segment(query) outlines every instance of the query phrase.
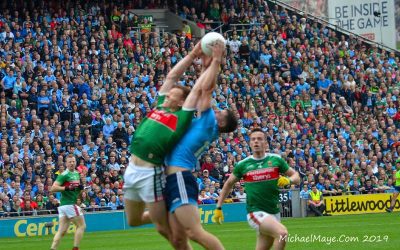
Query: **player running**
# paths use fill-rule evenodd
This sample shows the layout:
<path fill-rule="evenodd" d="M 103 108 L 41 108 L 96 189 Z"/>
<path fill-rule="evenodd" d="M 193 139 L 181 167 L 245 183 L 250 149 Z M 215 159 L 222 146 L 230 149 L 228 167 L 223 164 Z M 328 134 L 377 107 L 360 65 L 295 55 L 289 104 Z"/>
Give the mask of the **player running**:
<path fill-rule="evenodd" d="M 74 155 L 68 155 L 66 158 L 66 170 L 58 176 L 56 180 L 49 191 L 54 192 L 61 192 L 61 196 L 60 205 L 58 208 L 59 218 L 59 227 L 58 231 L 54 237 L 52 242 L 51 249 L 53 250 L 57 249 L 58 246 L 62 237 L 65 235 L 70 224 L 72 221 L 76 226 L 76 230 L 74 238 L 74 245 L 73 250 L 78 250 L 81 241 L 83 237 L 86 226 L 84 218 L 83 213 L 80 207 L 76 205 L 76 201 L 79 194 L 83 187 L 80 183 L 80 176 L 79 172 L 75 170 L 76 166 L 76 160 Z"/>
<path fill-rule="evenodd" d="M 174 67 L 167 76 L 165 83 L 160 89 L 157 105 L 143 120 L 137 129 L 133 137 L 130 149 L 131 155 L 129 165 L 124 176 L 124 196 L 126 205 L 125 207 L 128 224 L 132 226 L 137 226 L 150 223 L 154 223 L 158 232 L 170 241 L 171 233 L 167 221 L 167 213 L 163 195 L 165 179 L 162 165 L 163 165 L 166 154 L 170 152 L 178 141 L 183 135 L 190 124 L 195 110 L 195 106 L 200 94 L 200 90 L 197 82 L 190 93 L 186 87 L 175 85 L 186 69 L 192 64 L 193 60 L 201 56 L 201 49 L 199 42 L 193 50 Z M 147 205 L 149 211 L 144 211 Z"/>
<path fill-rule="evenodd" d="M 300 181 L 299 174 L 286 163 L 279 155 L 275 154 L 266 153 L 266 141 L 264 132 L 261 129 L 257 128 L 250 133 L 250 145 L 253 155 L 239 162 L 235 167 L 233 172 L 224 185 L 220 195 L 214 215 L 213 220 L 218 223 L 222 223 L 223 219 L 222 207 L 224 200 L 230 192 L 235 183 L 243 178 L 247 195 L 247 209 L 248 213 L 247 217 L 249 225 L 257 231 L 257 238 L 256 249 L 270 249 L 274 244 L 274 249 L 284 249 L 286 243 L 285 240 L 288 232 L 285 226 L 280 223 L 279 194 L 279 187 L 283 187 L 293 183 L 298 185 Z M 288 177 L 280 176 L 281 173 Z"/>
<path fill-rule="evenodd" d="M 222 133 L 226 133 L 234 131 L 237 125 L 237 121 L 234 112 L 227 110 L 220 111 L 218 110 L 214 111 L 211 107 L 212 95 L 215 85 L 216 79 L 225 49 L 225 46 L 221 41 L 212 47 L 213 53 L 211 63 L 200 77 L 197 84 L 201 86 L 202 91 L 201 96 L 197 104 L 198 117 L 193 120 L 191 125 L 186 133 L 166 159 L 167 170 L 166 195 L 167 208 L 170 214 L 169 219 L 174 241 L 187 241 L 185 235 L 202 246 L 206 249 L 224 249 L 222 243 L 213 235 L 204 230 L 201 224 L 197 205 L 198 193 L 198 185 L 195 178 L 192 174 L 192 170 L 195 168 L 198 156 L 218 137 L 218 131 Z M 211 58 L 203 58 L 203 66 L 209 64 L 204 62 Z M 186 249 L 190 249 L 190 245 L 186 245 Z"/>

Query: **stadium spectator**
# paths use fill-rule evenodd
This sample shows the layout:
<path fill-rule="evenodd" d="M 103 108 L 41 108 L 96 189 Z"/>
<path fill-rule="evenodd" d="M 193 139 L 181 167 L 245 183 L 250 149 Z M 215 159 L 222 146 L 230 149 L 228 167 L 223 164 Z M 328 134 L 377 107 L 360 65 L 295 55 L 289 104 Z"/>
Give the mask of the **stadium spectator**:
<path fill-rule="evenodd" d="M 215 202 L 215 200 L 211 197 L 206 194 L 206 190 L 204 189 L 202 189 L 199 194 L 198 199 L 199 204 L 214 204 Z"/>
<path fill-rule="evenodd" d="M 311 190 L 309 193 L 308 206 L 311 211 L 315 213 L 316 216 L 328 215 L 323 213 L 326 211 L 325 210 L 325 206 L 323 198 L 322 192 L 317 189 L 315 185 L 313 185 Z"/>
<path fill-rule="evenodd" d="M 309 198 L 309 192 L 308 185 L 305 183 L 303 183 L 303 188 L 300 192 L 300 198 L 306 200 L 310 199 Z"/>

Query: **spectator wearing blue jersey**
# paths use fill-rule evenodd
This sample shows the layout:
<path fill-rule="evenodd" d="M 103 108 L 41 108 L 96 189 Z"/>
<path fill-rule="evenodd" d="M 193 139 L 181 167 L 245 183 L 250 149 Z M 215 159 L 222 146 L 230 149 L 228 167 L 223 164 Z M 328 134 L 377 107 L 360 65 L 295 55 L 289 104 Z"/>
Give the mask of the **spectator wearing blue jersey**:
<path fill-rule="evenodd" d="M 309 191 L 307 183 L 305 183 L 303 184 L 303 188 L 300 192 L 300 198 L 304 200 L 308 200 L 309 198 Z"/>
<path fill-rule="evenodd" d="M 323 91 L 324 92 L 328 92 L 329 90 L 330 84 L 331 86 L 331 81 L 330 79 L 326 79 L 324 74 L 322 74 L 319 76 L 319 80 L 317 82 L 317 87 L 318 89 Z"/>
<path fill-rule="evenodd" d="M 106 139 L 112 136 L 113 133 L 115 129 L 115 127 L 112 122 L 111 118 L 106 118 L 106 122 L 104 126 L 103 127 L 103 133 Z"/>
<path fill-rule="evenodd" d="M 49 83 L 56 80 L 56 77 L 53 75 L 51 70 L 49 69 L 48 68 L 47 73 L 44 77 L 44 81 L 47 83 Z"/>
<path fill-rule="evenodd" d="M 16 77 L 14 76 L 14 72 L 12 69 L 8 68 L 5 70 L 8 71 L 7 73 L 2 79 L 0 83 L 0 86 L 4 91 L 7 98 L 11 98 L 11 97 L 13 93 L 14 84 L 16 83 Z"/>
<path fill-rule="evenodd" d="M 112 210 L 117 210 L 118 206 L 117 202 L 117 198 L 116 195 L 112 195 L 110 200 L 107 204 L 107 208 L 108 207 Z"/>
<path fill-rule="evenodd" d="M 44 110 L 48 110 L 50 105 L 50 101 L 51 101 L 48 95 L 46 95 L 46 93 L 44 89 L 43 88 L 40 92 L 40 94 L 37 99 L 37 103 L 38 113 L 41 114 L 42 114 Z"/>
<path fill-rule="evenodd" d="M 305 93 L 309 92 L 310 88 L 310 86 L 307 82 L 306 83 L 304 78 L 300 77 L 295 89 L 295 95 L 302 95 L 304 91 Z"/>

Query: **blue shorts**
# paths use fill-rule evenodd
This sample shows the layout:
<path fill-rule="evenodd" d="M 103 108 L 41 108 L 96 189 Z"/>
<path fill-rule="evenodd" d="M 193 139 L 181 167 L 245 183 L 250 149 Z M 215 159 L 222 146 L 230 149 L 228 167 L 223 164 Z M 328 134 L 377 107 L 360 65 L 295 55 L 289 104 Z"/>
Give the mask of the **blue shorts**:
<path fill-rule="evenodd" d="M 198 203 L 197 204 L 198 196 L 198 185 L 195 178 L 190 171 L 183 171 L 179 172 L 166 176 L 166 185 L 165 190 L 166 202 L 167 208 L 170 213 L 174 213 L 177 208 L 181 206 L 189 204 L 197 207 Z"/>
<path fill-rule="evenodd" d="M 399 192 L 400 194 L 400 186 L 394 186 L 395 192 Z"/>

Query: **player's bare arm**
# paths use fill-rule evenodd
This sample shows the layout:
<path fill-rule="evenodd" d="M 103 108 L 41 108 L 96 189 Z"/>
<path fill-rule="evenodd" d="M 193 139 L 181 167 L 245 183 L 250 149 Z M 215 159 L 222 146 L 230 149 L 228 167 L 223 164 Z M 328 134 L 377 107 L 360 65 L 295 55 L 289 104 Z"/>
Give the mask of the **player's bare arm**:
<path fill-rule="evenodd" d="M 202 75 L 206 75 L 207 79 L 198 83 L 201 84 L 202 92 L 201 97 L 197 104 L 197 111 L 201 112 L 211 107 L 212 92 L 213 92 L 216 86 L 217 77 L 219 72 L 220 66 L 225 50 L 225 46 L 223 42 L 218 41 L 217 43 L 210 47 L 212 48 L 212 59 L 210 65 L 207 69 L 207 71 Z M 207 61 L 206 57 L 204 60 Z"/>
<path fill-rule="evenodd" d="M 300 178 L 299 173 L 292 168 L 289 168 L 285 173 L 285 175 L 289 177 L 290 181 L 290 183 L 297 185 L 301 184 L 300 183 Z"/>
<path fill-rule="evenodd" d="M 164 83 L 161 87 L 159 91 L 160 94 L 166 94 L 170 91 L 169 90 L 173 88 L 179 79 L 183 74 L 186 70 L 192 63 L 195 58 L 200 57 L 202 53 L 201 50 L 200 42 L 198 42 L 192 51 L 186 56 L 181 60 L 180 60 L 178 64 L 174 66 L 168 74 Z"/>
<path fill-rule="evenodd" d="M 50 190 L 50 191 L 54 193 L 55 192 L 61 192 L 66 190 L 66 187 L 62 186 L 58 181 L 55 181 L 52 186 Z"/>
<path fill-rule="evenodd" d="M 220 193 L 219 200 L 218 198 L 217 208 L 219 208 L 223 205 L 224 201 L 228 195 L 231 191 L 235 183 L 239 181 L 239 177 L 238 179 L 234 174 L 231 174 L 230 176 L 224 184 L 224 185 Z"/>
<path fill-rule="evenodd" d="M 194 86 L 189 95 L 185 101 L 183 108 L 188 109 L 193 109 L 198 108 L 199 101 L 202 96 L 204 91 L 209 91 L 208 95 L 210 95 L 215 85 L 215 80 L 217 75 L 219 71 L 219 66 L 221 62 L 221 58 L 224 50 L 224 45 L 218 43 L 213 46 L 213 54 L 215 50 L 215 55 L 213 55 L 213 60 L 211 62 L 210 66 L 204 71 L 196 82 Z M 208 101 L 208 105 L 211 106 L 210 97 L 209 96 Z M 198 46 L 200 45 L 195 45 Z"/>

